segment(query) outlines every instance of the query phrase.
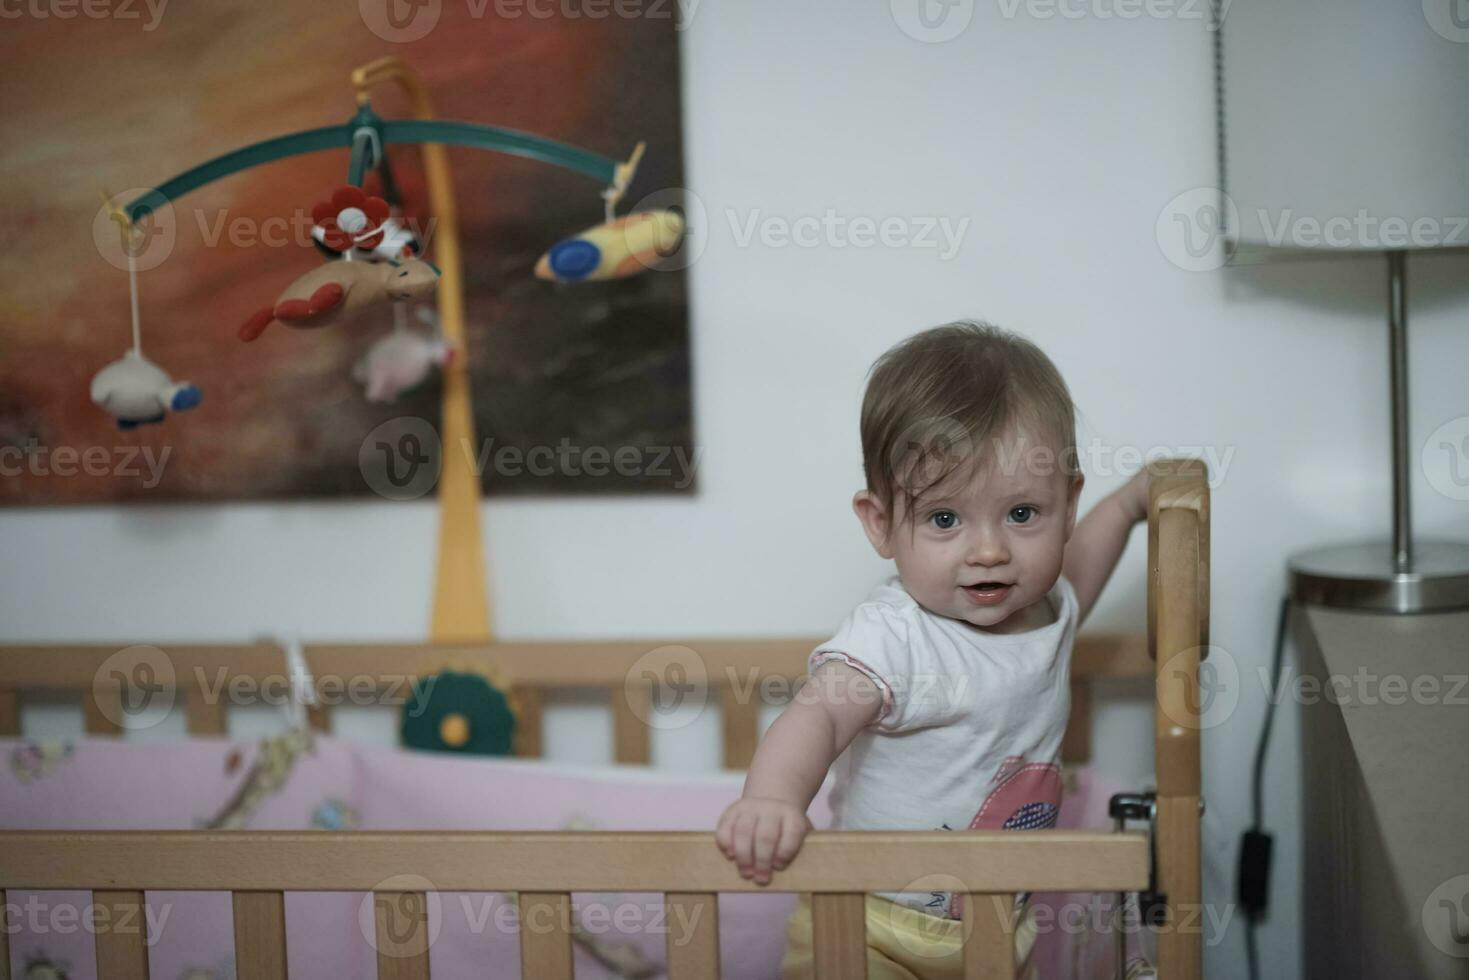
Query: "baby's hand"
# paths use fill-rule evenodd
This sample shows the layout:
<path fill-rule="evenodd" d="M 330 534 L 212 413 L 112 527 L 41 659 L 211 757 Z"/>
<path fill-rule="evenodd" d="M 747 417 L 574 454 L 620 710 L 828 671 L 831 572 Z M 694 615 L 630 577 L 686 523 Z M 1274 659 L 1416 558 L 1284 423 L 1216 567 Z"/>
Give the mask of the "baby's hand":
<path fill-rule="evenodd" d="M 723 854 L 737 863 L 741 876 L 762 885 L 769 883 L 771 869 L 783 870 L 796 855 L 806 834 L 813 828 L 802 809 L 784 800 L 754 797 L 740 799 L 726 809 L 716 829 L 716 840 Z"/>
<path fill-rule="evenodd" d="M 1146 466 L 1135 475 L 1124 488 L 1123 495 L 1124 506 L 1131 521 L 1137 523 L 1147 520 L 1148 514 L 1150 493 L 1149 489 L 1151 476 Z"/>

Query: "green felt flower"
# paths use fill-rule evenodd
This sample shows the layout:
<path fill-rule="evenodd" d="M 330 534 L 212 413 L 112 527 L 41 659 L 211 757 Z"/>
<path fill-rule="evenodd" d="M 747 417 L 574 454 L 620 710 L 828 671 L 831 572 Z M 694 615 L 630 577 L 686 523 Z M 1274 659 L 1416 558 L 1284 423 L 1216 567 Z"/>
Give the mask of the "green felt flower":
<path fill-rule="evenodd" d="M 415 681 L 412 695 L 403 710 L 400 730 L 403 747 L 423 750 L 497 756 L 511 756 L 515 717 L 505 693 L 480 674 L 443 671 Z"/>

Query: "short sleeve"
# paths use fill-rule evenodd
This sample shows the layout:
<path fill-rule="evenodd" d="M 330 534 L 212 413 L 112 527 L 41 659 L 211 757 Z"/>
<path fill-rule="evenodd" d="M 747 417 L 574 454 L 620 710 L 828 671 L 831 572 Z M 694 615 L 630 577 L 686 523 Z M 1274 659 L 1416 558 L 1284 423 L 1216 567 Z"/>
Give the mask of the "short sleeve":
<path fill-rule="evenodd" d="M 843 662 L 870 678 L 878 686 L 883 698 L 882 710 L 871 726 L 887 732 L 899 732 L 919 728 L 934 721 L 926 716 L 932 712 L 908 697 L 916 671 L 915 655 L 910 640 L 909 624 L 887 606 L 877 603 L 864 603 L 849 616 L 832 638 L 816 647 L 808 658 L 808 671 L 813 672 L 822 664 L 832 661 Z"/>

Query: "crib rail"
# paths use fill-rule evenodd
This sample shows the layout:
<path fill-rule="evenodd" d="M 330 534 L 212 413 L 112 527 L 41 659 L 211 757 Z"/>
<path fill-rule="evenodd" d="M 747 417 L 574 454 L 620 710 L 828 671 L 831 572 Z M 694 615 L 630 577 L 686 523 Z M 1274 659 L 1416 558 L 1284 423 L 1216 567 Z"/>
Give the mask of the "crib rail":
<path fill-rule="evenodd" d="M 515 688 L 521 715 L 514 752 L 521 757 L 540 757 L 543 694 L 556 690 L 596 688 L 606 692 L 612 711 L 614 762 L 633 764 L 650 762 L 649 708 L 661 677 L 647 669 L 683 661 L 696 664 L 709 698 L 720 710 L 724 767 L 745 769 L 754 755 L 765 684 L 780 680 L 772 692 L 790 691 L 804 674 L 807 655 L 824 637 L 784 639 L 661 640 L 395 644 L 307 644 L 302 652 L 319 691 L 353 692 L 358 700 L 403 700 L 413 680 L 452 666 L 496 672 Z M 20 734 L 20 701 L 30 691 L 57 691 L 81 696 L 88 734 L 119 735 L 124 680 L 108 669 L 108 662 L 131 644 L 0 645 L 0 737 Z M 160 691 L 181 697 L 191 735 L 225 734 L 232 689 L 243 681 L 258 691 L 290 677 L 285 652 L 273 643 L 243 645 L 165 644 L 153 647 L 158 664 L 146 681 Z M 1144 634 L 1090 633 L 1079 637 L 1073 654 L 1071 715 L 1062 760 L 1079 765 L 1090 758 L 1092 682 L 1106 678 L 1152 678 L 1154 671 Z M 309 722 L 319 731 L 331 731 L 330 706 L 312 709 Z M 648 659 L 651 654 L 676 648 L 692 652 Z"/>
<path fill-rule="evenodd" d="M 1145 888 L 1148 878 L 1148 842 L 1143 834 L 1051 830 L 1024 833 L 813 832 L 804 842 L 801 857 L 763 888 L 741 878 L 708 833 L 483 832 L 0 832 L 0 900 L 6 889 L 89 889 L 116 926 L 97 935 L 98 976 L 103 980 L 147 978 L 145 919 L 140 913 L 146 890 L 229 890 L 233 895 L 238 980 L 286 978 L 284 892 L 317 890 L 373 892 L 379 977 L 429 977 L 429 891 L 516 891 L 523 976 L 537 980 L 572 978 L 571 892 L 662 892 L 671 980 L 719 977 L 718 892 L 811 892 L 817 977 L 847 980 L 866 971 L 864 893 L 909 889 L 922 877 L 942 873 L 965 891 L 965 977 L 1014 977 L 1013 892 L 1024 891 L 1116 892 Z M 424 890 L 399 892 L 407 875 Z"/>

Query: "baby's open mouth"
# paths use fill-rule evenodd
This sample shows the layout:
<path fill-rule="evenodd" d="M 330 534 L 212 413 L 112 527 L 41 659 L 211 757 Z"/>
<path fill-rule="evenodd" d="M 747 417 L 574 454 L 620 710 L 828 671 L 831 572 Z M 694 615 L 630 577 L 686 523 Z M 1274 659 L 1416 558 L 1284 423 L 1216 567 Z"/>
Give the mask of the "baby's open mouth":
<path fill-rule="evenodd" d="M 1008 597 L 1013 583 L 994 581 L 989 581 L 961 587 L 968 601 L 977 605 L 996 605 L 1005 601 Z"/>

